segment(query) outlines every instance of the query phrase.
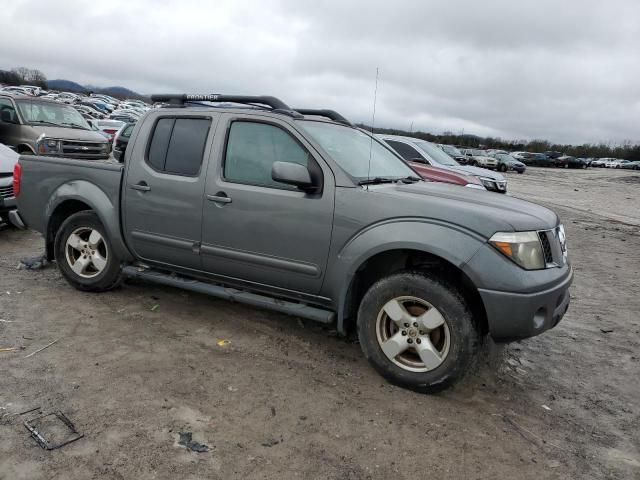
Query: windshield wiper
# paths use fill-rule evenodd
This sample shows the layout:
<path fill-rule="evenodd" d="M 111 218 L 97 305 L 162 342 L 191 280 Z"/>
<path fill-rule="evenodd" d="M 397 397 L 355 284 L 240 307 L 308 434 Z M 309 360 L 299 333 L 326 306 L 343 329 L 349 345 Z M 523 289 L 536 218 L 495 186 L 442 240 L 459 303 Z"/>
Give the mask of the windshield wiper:
<path fill-rule="evenodd" d="M 72 128 L 86 130 L 90 130 L 78 124 L 67 122 L 62 122 L 61 125 Z"/>
<path fill-rule="evenodd" d="M 384 177 L 373 177 L 375 178 L 364 179 L 359 181 L 358 184 L 359 185 L 379 184 L 386 183 L 393 183 L 397 181 L 397 179 Z"/>
<path fill-rule="evenodd" d="M 28 123 L 45 124 L 60 127 L 61 125 L 57 123 L 44 120 L 33 120 Z"/>

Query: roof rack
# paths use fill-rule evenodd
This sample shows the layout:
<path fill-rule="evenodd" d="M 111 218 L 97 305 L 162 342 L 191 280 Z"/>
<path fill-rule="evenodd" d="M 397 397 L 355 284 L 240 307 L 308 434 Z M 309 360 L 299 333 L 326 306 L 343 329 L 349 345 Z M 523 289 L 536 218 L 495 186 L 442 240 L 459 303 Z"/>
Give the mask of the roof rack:
<path fill-rule="evenodd" d="M 328 109 L 300 109 L 296 108 L 295 111 L 303 115 L 312 115 L 325 117 L 330 119 L 336 122 L 344 124 L 350 126 L 354 126 L 350 121 L 336 111 Z"/>
<path fill-rule="evenodd" d="M 253 106 L 260 105 L 265 105 L 271 108 L 273 112 L 286 114 L 295 118 L 302 118 L 302 115 L 292 109 L 278 98 L 271 96 L 249 96 L 233 95 L 211 94 L 161 94 L 159 95 L 151 95 L 151 101 L 167 103 L 171 106 L 182 106 L 186 103 L 201 102 L 224 102 L 244 104 Z"/>

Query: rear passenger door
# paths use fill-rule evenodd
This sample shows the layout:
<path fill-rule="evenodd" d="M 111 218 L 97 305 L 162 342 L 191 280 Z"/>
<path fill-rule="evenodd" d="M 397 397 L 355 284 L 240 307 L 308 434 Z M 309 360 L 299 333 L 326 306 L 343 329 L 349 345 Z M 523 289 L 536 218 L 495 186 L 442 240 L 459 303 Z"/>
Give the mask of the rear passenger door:
<path fill-rule="evenodd" d="M 123 187 L 124 191 L 124 229 L 128 244 L 138 257 L 148 262 L 177 266 L 196 270 L 201 268 L 199 250 L 203 196 L 207 163 L 211 147 L 211 140 L 220 114 L 208 112 L 202 115 L 181 116 L 161 113 L 147 117 L 140 129 L 131 140 L 126 157 L 127 172 Z"/>
<path fill-rule="evenodd" d="M 332 230 L 335 184 L 333 173 L 302 136 L 285 122 L 276 118 L 225 114 L 215 140 L 216 157 L 221 159 L 221 164 L 211 162 L 207 179 L 202 225 L 203 229 L 201 253 L 204 269 L 212 274 L 252 283 L 315 295 L 320 289 L 326 265 Z M 307 167 L 322 183 L 322 192 L 306 193 L 291 186 L 276 182 L 271 177 L 272 164 L 277 161 L 298 163 Z"/>

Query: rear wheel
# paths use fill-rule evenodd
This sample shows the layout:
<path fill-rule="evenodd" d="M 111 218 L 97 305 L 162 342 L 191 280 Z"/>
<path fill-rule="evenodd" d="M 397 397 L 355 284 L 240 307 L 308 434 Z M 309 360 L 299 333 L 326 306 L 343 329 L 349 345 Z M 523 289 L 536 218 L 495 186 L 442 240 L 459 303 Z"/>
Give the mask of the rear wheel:
<path fill-rule="evenodd" d="M 462 296 L 455 287 L 427 273 L 419 272 L 409 272 L 391 275 L 375 283 L 363 297 L 358 314 L 358 335 L 365 356 L 379 373 L 392 383 L 421 392 L 434 392 L 444 389 L 459 380 L 469 368 L 476 353 L 479 342 L 479 335 L 473 323 L 472 316 Z"/>
<path fill-rule="evenodd" d="M 90 211 L 82 211 L 71 216 L 64 221 L 56 236 L 54 249 L 56 261 L 64 277 L 71 285 L 80 290 L 98 292 L 110 290 L 118 285 L 121 280 L 121 273 L 120 262 L 113 249 L 104 227 L 95 213 Z"/>

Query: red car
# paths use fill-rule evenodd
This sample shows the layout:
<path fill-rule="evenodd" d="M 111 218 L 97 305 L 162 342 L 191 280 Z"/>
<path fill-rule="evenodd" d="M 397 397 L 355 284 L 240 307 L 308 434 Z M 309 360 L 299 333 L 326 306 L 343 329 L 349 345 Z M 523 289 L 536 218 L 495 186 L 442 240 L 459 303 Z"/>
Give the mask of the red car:
<path fill-rule="evenodd" d="M 438 167 L 427 165 L 423 163 L 409 161 L 408 163 L 414 170 L 420 174 L 423 179 L 436 182 L 447 183 L 485 190 L 485 188 L 477 177 L 468 175 L 461 174 L 445 169 Z"/>

